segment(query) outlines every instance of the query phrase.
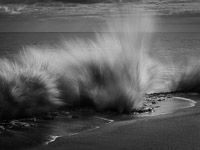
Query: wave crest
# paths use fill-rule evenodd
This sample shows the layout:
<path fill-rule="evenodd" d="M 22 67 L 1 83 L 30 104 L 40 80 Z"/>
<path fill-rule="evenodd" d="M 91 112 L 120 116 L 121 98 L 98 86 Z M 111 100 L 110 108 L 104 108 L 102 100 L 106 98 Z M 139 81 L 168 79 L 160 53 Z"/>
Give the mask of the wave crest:
<path fill-rule="evenodd" d="M 62 45 L 51 51 L 48 47 L 28 47 L 19 55 L 14 59 L 13 63 L 6 60 L 1 61 L 2 68 L 1 69 L 2 85 L 5 81 L 9 92 L 8 96 L 13 96 L 12 100 L 9 98 L 3 101 L 15 101 L 19 102 L 20 107 L 16 107 L 17 111 L 20 111 L 29 108 L 24 114 L 29 115 L 30 110 L 31 111 L 30 115 L 39 113 L 43 111 L 48 112 L 50 106 L 58 107 L 59 105 L 64 106 L 90 106 L 100 111 L 109 110 L 113 110 L 122 113 L 127 113 L 140 107 L 145 94 L 158 79 L 159 71 L 158 61 L 157 63 L 149 54 L 150 47 L 149 43 L 151 36 L 146 36 L 146 31 L 153 31 L 154 24 L 152 18 L 142 16 L 142 12 L 138 10 L 131 13 L 135 15 L 120 18 L 108 24 L 108 29 L 110 32 L 102 34 L 96 33 L 96 39 L 85 41 L 81 39 L 73 39 L 68 41 L 64 41 Z M 4 95 L 5 91 L 1 93 Z"/>

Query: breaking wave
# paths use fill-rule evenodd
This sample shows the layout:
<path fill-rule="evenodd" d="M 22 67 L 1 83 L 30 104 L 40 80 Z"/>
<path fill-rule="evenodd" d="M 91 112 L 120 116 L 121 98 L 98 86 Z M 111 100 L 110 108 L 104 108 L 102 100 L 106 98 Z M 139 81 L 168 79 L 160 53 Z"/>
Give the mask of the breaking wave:
<path fill-rule="evenodd" d="M 200 64 L 199 60 L 195 61 L 189 58 L 184 60 L 183 64 L 177 66 L 176 64 L 172 63 L 172 64 L 174 67 L 171 77 L 170 82 L 171 80 L 170 85 L 169 87 L 171 91 L 176 91 L 190 93 L 200 93 Z"/>
<path fill-rule="evenodd" d="M 115 20 L 108 24 L 109 33 L 97 33 L 94 40 L 73 39 L 63 42 L 63 44 L 54 49 L 47 47 L 28 47 L 19 54 L 13 60 L 3 59 L 0 62 L 0 84 L 1 88 L 0 97 L 1 104 L 0 109 L 0 118 L 3 119 L 30 116 L 44 114 L 57 109 L 72 107 L 92 107 L 99 111 L 111 110 L 121 113 L 128 113 L 135 109 L 140 108 L 143 102 L 143 98 L 147 92 L 152 91 L 154 87 L 164 84 L 160 77 L 162 75 L 163 65 L 150 56 L 152 33 L 146 34 L 147 30 L 153 32 L 154 28 L 154 20 L 152 16 L 143 16 L 141 11 L 137 10 L 128 16 L 124 16 Z"/>

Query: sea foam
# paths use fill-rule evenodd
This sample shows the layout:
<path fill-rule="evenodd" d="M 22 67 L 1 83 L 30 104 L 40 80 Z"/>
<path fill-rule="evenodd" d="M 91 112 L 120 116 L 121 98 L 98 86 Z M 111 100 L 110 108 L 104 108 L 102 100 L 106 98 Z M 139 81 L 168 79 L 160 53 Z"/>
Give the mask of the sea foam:
<path fill-rule="evenodd" d="M 141 107 L 145 93 L 152 88 L 155 84 L 160 82 L 159 78 L 161 65 L 154 59 L 150 56 L 149 52 L 151 49 L 151 34 L 154 30 L 154 20 L 152 16 L 144 15 L 142 10 L 135 10 L 124 16 L 119 15 L 118 17 L 108 22 L 107 33 L 95 33 L 95 38 L 90 40 L 77 39 L 73 39 L 65 41 L 60 45 L 53 49 L 46 47 L 28 47 L 11 61 L 6 59 L 1 60 L 1 66 L 0 73 L 2 90 L 1 95 L 2 99 L 1 117 L 7 116 L 14 117 L 22 114 L 26 116 L 44 113 L 59 107 L 68 106 L 72 107 L 83 106 L 92 107 L 100 111 L 111 110 L 123 113 L 127 113 L 133 110 Z M 147 37 L 146 31 L 149 33 Z"/>

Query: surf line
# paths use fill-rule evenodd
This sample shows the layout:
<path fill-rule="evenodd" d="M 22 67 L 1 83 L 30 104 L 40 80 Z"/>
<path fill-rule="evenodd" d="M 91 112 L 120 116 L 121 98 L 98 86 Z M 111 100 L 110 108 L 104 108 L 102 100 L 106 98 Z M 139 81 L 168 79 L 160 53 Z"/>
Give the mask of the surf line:
<path fill-rule="evenodd" d="M 97 116 L 94 117 L 104 120 L 109 121 L 109 122 L 105 124 L 108 124 L 114 122 L 114 120 L 109 119 Z"/>
<path fill-rule="evenodd" d="M 186 108 L 191 107 L 195 106 L 195 105 L 197 102 L 191 99 L 180 97 L 173 97 L 175 98 L 187 101 L 190 101 L 191 102 L 190 106 L 186 107 L 183 108 Z"/>
<path fill-rule="evenodd" d="M 103 126 L 107 124 L 109 124 L 115 121 L 110 119 L 109 119 L 97 116 L 94 117 L 100 119 L 107 121 L 108 121 L 108 122 L 100 126 L 94 126 L 94 128 L 92 128 L 82 132 L 82 133 L 92 131 L 98 129 Z"/>
<path fill-rule="evenodd" d="M 63 136 L 55 136 L 51 135 L 50 134 L 49 139 L 48 141 L 44 143 L 44 145 L 48 145 L 48 144 L 53 142 L 58 138 Z"/>
<path fill-rule="evenodd" d="M 51 135 L 50 134 L 49 139 L 48 141 L 44 143 L 44 145 L 48 145 L 48 144 L 53 142 L 58 138 L 63 136 L 55 136 Z M 71 136 L 86 132 L 94 130 L 99 128 L 102 126 L 95 126 L 94 128 L 90 129 L 87 130 L 79 133 L 72 133 L 68 135 Z M 103 124 L 106 125 L 104 124 L 109 124 L 113 122 L 114 122 L 114 120 L 108 119 L 102 117 L 94 116 L 97 118 L 108 121 L 108 123 Z"/>

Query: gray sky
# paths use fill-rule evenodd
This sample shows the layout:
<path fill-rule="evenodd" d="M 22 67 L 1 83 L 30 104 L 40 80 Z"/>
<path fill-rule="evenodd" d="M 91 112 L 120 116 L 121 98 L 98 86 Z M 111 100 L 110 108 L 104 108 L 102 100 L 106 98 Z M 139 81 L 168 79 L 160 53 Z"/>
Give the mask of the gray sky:
<path fill-rule="evenodd" d="M 76 0 L 73 2 L 82 2 L 80 3 L 68 3 L 70 0 L 66 3 L 61 0 L 6 0 L 0 0 L 0 32 L 83 32 L 102 31 L 102 27 L 104 26 L 106 21 L 108 21 L 112 18 L 118 16 L 120 12 L 121 15 L 130 13 L 126 10 L 135 9 L 139 7 L 143 8 L 145 14 L 151 14 L 156 16 L 158 25 L 155 31 L 162 32 L 200 32 L 200 0 L 146 0 L 141 1 L 137 0 L 129 0 L 133 2 L 127 2 L 127 0 L 105 0 L 105 2 L 110 2 L 112 3 L 89 3 L 95 0 Z M 120 1 L 123 3 L 116 3 L 116 1 Z M 94 1 L 98 2 L 98 0 Z"/>

